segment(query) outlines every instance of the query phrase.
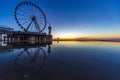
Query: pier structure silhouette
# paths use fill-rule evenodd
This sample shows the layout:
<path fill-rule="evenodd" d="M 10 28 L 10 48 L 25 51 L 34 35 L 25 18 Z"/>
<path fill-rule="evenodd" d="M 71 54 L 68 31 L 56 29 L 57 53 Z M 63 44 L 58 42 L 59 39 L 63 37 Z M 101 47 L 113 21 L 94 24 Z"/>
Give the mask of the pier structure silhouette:
<path fill-rule="evenodd" d="M 14 15 L 16 22 L 21 29 L 21 31 L 8 30 L 3 32 L 2 35 L 1 39 L 0 40 L 10 42 L 25 42 L 29 41 L 38 42 L 36 43 L 41 42 L 51 42 L 52 40 L 51 30 L 52 28 L 50 24 L 48 24 L 45 13 L 44 13 L 40 7 L 32 2 L 24 1 L 22 2 L 20 2 L 16 7 L 14 13 Z M 42 32 L 45 31 L 46 27 L 46 26 L 48 26 L 48 35 L 46 32 Z"/>

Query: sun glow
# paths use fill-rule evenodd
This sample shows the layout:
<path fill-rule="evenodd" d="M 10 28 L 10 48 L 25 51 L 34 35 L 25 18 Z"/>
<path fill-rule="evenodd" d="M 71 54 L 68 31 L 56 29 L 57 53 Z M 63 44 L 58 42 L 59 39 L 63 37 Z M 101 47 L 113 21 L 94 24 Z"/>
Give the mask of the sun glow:
<path fill-rule="evenodd" d="M 66 39 L 71 39 L 75 38 L 80 37 L 80 34 L 78 34 L 74 32 L 64 32 L 66 33 L 62 33 L 58 35 L 59 38 Z"/>
<path fill-rule="evenodd" d="M 72 32 L 68 31 L 70 32 L 65 31 L 67 32 L 61 31 L 61 33 L 58 32 L 57 34 L 53 35 L 53 39 L 57 39 L 59 37 L 60 40 L 71 40 L 80 39 L 84 40 L 82 39 L 88 40 L 101 39 L 99 40 L 104 39 L 109 39 L 107 40 L 112 39 L 120 39 L 120 34 L 115 33 L 117 34 L 100 34 L 102 35 L 96 34 L 91 34 L 81 31 L 83 32 L 79 31 L 73 31 L 75 32 L 71 31 Z"/>

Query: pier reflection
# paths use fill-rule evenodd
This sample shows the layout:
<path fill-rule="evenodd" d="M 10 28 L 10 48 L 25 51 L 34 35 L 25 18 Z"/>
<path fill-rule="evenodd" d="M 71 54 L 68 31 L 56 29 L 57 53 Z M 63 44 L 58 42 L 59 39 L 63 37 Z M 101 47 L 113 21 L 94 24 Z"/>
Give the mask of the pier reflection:
<path fill-rule="evenodd" d="M 17 56 L 15 57 L 13 62 L 9 62 L 12 63 L 14 62 L 13 67 L 14 67 L 14 71 L 12 73 L 16 72 L 15 73 L 17 77 L 18 75 L 18 79 L 27 80 L 34 80 L 34 78 L 37 74 L 38 76 L 40 72 L 44 66 L 47 58 L 49 58 L 46 56 L 50 56 L 51 52 L 51 47 L 52 43 L 31 43 L 29 42 L 25 43 L 21 42 L 23 43 L 9 43 L 5 44 L 8 46 L 0 46 L 0 51 L 3 52 L 8 51 L 8 52 L 10 51 L 16 53 L 14 54 L 18 54 L 14 56 Z M 19 51 L 14 51 L 16 49 L 20 51 L 18 52 Z M 9 79 L 11 80 L 13 78 Z M 5 70 L 4 71 L 5 73 Z"/>

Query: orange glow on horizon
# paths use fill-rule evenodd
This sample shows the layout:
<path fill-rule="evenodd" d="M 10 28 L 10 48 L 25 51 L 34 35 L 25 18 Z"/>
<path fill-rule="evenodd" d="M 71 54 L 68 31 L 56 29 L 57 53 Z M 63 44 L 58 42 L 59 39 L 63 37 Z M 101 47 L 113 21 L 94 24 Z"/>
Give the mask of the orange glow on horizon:
<path fill-rule="evenodd" d="M 114 34 L 110 35 L 103 35 L 93 36 L 89 36 L 89 38 L 102 39 L 118 39 L 119 38 L 120 40 L 120 34 Z"/>
<path fill-rule="evenodd" d="M 91 39 L 120 39 L 120 34 L 116 34 L 108 35 L 96 35 L 92 36 L 88 35 L 90 36 L 85 36 L 71 33 L 67 33 L 63 35 L 62 34 L 58 36 L 53 36 L 53 39 L 57 39 L 55 38 L 59 37 L 59 39 L 72 40 L 78 39 L 78 38 Z"/>
<path fill-rule="evenodd" d="M 54 35 L 53 38 L 55 38 L 59 37 L 61 39 L 74 39 L 80 37 L 80 34 L 78 34 L 74 32 L 65 32 L 67 33 L 62 33 L 58 35 Z"/>

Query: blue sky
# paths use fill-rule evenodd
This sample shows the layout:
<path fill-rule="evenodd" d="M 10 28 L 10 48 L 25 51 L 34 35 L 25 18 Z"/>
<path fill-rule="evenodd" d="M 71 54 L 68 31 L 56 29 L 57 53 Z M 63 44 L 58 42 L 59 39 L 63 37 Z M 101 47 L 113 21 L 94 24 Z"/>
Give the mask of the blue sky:
<path fill-rule="evenodd" d="M 80 37 L 93 36 L 112 35 L 119 35 L 120 31 L 120 1 L 118 0 L 29 0 L 27 1 L 31 1 L 37 4 L 45 12 L 48 22 L 52 24 L 53 29 L 52 32 L 55 37 L 71 37 L 69 36 L 76 37 Z M 13 27 L 17 30 L 19 30 L 20 29 L 15 20 L 14 19 L 14 10 L 16 6 L 19 2 L 23 1 L 25 0 L 0 0 L 0 12 L 1 10 L 0 17 L 0 24 L 9 26 Z"/>

